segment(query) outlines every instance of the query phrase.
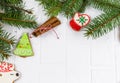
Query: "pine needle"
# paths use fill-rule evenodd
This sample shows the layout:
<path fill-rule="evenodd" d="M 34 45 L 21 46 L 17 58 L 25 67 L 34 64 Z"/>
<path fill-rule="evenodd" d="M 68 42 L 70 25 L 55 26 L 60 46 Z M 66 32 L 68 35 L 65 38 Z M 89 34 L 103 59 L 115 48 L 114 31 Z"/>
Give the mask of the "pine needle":
<path fill-rule="evenodd" d="M 85 36 L 95 38 L 97 38 L 111 31 L 116 27 L 119 25 L 120 25 L 120 12 L 112 12 L 114 13 L 108 12 L 110 13 L 106 13 L 99 16 L 92 20 L 92 22 L 85 28 L 86 34 L 85 32 Z"/>

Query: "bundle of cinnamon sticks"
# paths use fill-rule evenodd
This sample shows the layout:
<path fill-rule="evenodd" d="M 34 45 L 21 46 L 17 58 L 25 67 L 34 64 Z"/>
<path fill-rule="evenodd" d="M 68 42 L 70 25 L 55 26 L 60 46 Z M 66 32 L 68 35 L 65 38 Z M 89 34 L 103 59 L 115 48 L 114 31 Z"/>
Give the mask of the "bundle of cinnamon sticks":
<path fill-rule="evenodd" d="M 60 20 L 56 17 L 52 17 L 49 19 L 35 30 L 33 31 L 32 35 L 35 35 L 33 36 L 38 37 L 40 35 L 41 35 L 46 32 L 52 29 L 61 24 Z"/>

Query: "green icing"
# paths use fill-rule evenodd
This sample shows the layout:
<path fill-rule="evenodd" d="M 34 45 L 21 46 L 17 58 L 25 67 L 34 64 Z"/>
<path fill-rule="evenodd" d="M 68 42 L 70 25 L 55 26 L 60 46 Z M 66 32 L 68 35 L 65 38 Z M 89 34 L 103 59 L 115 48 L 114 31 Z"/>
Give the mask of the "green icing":
<path fill-rule="evenodd" d="M 34 53 L 33 52 L 31 44 L 29 40 L 28 34 L 26 33 L 24 33 L 21 38 L 18 44 L 17 45 L 16 49 L 14 50 L 14 54 L 22 57 L 26 57 L 33 56 Z"/>

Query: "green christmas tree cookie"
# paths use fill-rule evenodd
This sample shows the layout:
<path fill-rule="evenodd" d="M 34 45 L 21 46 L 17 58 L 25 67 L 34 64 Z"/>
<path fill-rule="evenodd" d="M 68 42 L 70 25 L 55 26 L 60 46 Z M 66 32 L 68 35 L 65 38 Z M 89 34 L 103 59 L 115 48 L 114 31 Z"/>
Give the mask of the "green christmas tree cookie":
<path fill-rule="evenodd" d="M 16 49 L 14 50 L 14 54 L 18 56 L 25 57 L 29 57 L 34 55 L 30 41 L 27 33 L 24 33 L 21 38 L 18 44 L 17 45 Z"/>

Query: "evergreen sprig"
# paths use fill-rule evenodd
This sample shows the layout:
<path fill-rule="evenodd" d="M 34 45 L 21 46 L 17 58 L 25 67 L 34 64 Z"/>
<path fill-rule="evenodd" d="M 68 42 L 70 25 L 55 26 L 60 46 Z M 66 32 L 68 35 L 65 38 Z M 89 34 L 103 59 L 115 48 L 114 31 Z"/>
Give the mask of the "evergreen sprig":
<path fill-rule="evenodd" d="M 36 26 L 36 22 L 33 20 L 35 19 L 34 16 L 29 15 L 25 14 L 20 17 L 19 18 L 19 14 L 16 14 L 14 15 L 10 13 L 9 15 L 9 13 L 5 14 L 4 13 L 0 13 L 1 22 L 5 24 L 10 24 L 8 25 L 14 26 L 26 28 L 35 28 Z"/>
<path fill-rule="evenodd" d="M 86 27 L 86 31 L 85 36 L 90 37 L 97 38 L 111 31 L 119 25 L 120 25 L 120 12 L 112 12 L 114 13 L 108 12 L 110 13 L 106 13 L 99 16 L 92 20 L 92 22 Z"/>
<path fill-rule="evenodd" d="M 88 5 L 90 4 L 89 1 L 90 0 L 83 0 L 82 6 L 78 9 L 78 13 L 79 12 L 83 13 Z"/>
<path fill-rule="evenodd" d="M 63 6 L 62 1 L 60 4 L 59 1 L 55 0 L 48 0 L 50 1 L 46 0 L 38 0 L 36 1 L 40 1 L 40 5 L 44 5 L 43 6 L 46 12 L 47 11 L 46 15 L 47 14 L 49 16 L 54 16 L 58 15 L 61 11 L 61 7 Z"/>
<path fill-rule="evenodd" d="M 76 11 L 79 11 L 83 4 L 83 1 L 85 0 L 37 0 L 35 1 L 39 1 L 41 6 L 42 4 L 44 8 L 47 13 L 45 13 L 49 16 L 56 16 L 61 13 L 68 18 L 68 17 L 72 17 Z"/>
<path fill-rule="evenodd" d="M 11 12 L 16 11 L 20 13 L 26 12 L 27 13 L 32 14 L 32 11 L 26 10 L 23 8 L 25 6 L 22 4 L 13 4 L 7 3 L 7 2 L 3 0 L 4 1 L 0 1 L 0 8 L 4 9 L 5 12 Z"/>
<path fill-rule="evenodd" d="M 0 61 L 8 58 L 12 53 L 12 48 L 15 43 L 15 41 L 14 37 L 11 37 L 11 33 L 7 32 L 4 30 L 2 29 L 5 28 L 1 26 L 2 25 L 7 24 L 11 26 L 15 26 L 19 28 L 34 28 L 38 25 L 37 24 L 35 21 L 35 18 L 32 14 L 31 16 L 32 12 L 31 11 L 24 9 L 24 5 L 22 0 L 0 0 L 0 24 L 1 28 L 0 26 Z"/>
<path fill-rule="evenodd" d="M 94 8 L 104 11 L 104 12 L 113 12 L 113 9 L 114 11 L 120 11 L 120 3 L 119 3 L 120 1 L 118 2 L 116 0 L 91 0 L 91 2 L 90 2 L 90 6 L 94 7 Z M 117 2 L 117 3 L 116 2 Z M 118 3 L 119 3 L 119 4 Z"/>
<path fill-rule="evenodd" d="M 68 17 L 72 17 L 76 12 L 80 12 L 80 13 L 84 12 L 85 9 L 89 6 L 94 7 L 96 9 L 101 10 L 105 13 L 103 13 L 99 16 L 95 17 L 97 18 L 92 19 L 90 24 L 86 27 L 85 28 L 85 36 L 95 38 L 97 38 L 104 35 L 105 34 L 111 31 L 116 27 L 120 25 L 120 0 L 36 0 L 39 1 L 41 5 L 42 4 L 45 10 L 46 12 L 47 10 L 47 14 L 51 16 L 52 15 L 59 15 L 57 14 L 61 13 L 65 16 Z M 48 11 L 52 10 L 51 11 L 51 12 Z"/>
<path fill-rule="evenodd" d="M 91 0 L 91 4 L 90 5 L 95 8 L 98 9 L 102 10 L 104 13 L 97 17 L 93 19 L 89 25 L 85 28 L 86 33 L 85 34 L 86 37 L 92 37 L 93 39 L 98 38 L 106 34 L 111 31 L 115 28 L 119 26 L 120 24 L 120 3 L 119 5 L 120 1 L 114 0 Z"/>
<path fill-rule="evenodd" d="M 71 17 L 76 13 L 74 12 L 80 11 L 78 10 L 82 7 L 83 3 L 84 0 L 66 0 L 64 3 L 63 8 L 62 6 L 62 11 L 65 16 L 67 17 Z"/>
<path fill-rule="evenodd" d="M 15 40 L 14 37 L 11 37 L 11 34 L 3 30 L 2 29 L 0 26 L 0 61 L 1 61 L 7 58 L 11 55 L 11 51 L 13 50 L 11 50 L 14 44 L 15 44 Z"/>
<path fill-rule="evenodd" d="M 1 1 L 0 2 L 0 9 L 4 11 L 5 12 L 0 12 L 0 18 L 2 23 L 8 24 L 12 26 L 14 26 L 26 28 L 34 28 L 37 26 L 37 22 L 36 24 L 35 19 L 33 15 L 29 15 L 33 12 L 24 9 L 24 5 L 22 4 L 22 0 L 12 0 L 14 1 L 8 0 L 3 0 Z"/>

